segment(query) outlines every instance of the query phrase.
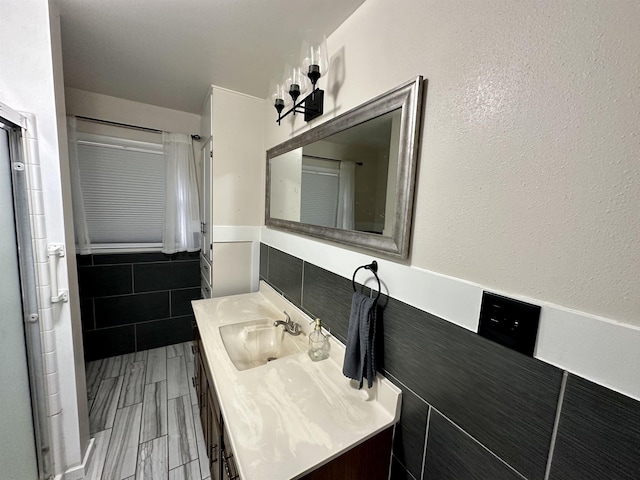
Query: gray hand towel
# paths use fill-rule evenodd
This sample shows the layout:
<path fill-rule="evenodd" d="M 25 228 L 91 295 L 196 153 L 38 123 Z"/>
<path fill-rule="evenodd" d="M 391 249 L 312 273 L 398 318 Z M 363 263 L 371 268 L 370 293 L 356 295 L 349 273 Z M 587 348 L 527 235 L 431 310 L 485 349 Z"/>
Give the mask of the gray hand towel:
<path fill-rule="evenodd" d="M 347 337 L 347 342 L 343 367 L 343 374 L 349 378 L 359 381 L 359 389 L 363 384 L 363 377 L 367 378 L 368 387 L 371 388 L 376 374 L 376 362 L 374 349 L 377 315 L 377 300 L 357 292 L 353 294 Z"/>

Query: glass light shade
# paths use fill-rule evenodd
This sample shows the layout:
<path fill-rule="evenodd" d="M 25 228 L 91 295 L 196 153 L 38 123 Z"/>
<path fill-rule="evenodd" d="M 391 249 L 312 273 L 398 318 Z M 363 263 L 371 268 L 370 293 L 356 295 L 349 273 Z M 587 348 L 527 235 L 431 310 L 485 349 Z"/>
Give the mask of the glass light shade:
<path fill-rule="evenodd" d="M 272 81 L 270 87 L 270 95 L 273 105 L 279 112 L 283 109 L 286 102 L 289 96 L 287 92 L 283 83 L 279 82 Z"/>
<path fill-rule="evenodd" d="M 301 54 L 301 64 L 303 73 L 308 76 L 314 86 L 319 78 L 327 74 L 329 67 L 329 63 L 326 39 L 325 35 L 314 33 L 307 34 L 307 39 L 303 42 Z"/>
<path fill-rule="evenodd" d="M 309 80 L 302 72 L 301 68 L 298 66 L 292 67 L 288 65 L 285 69 L 285 79 L 284 84 L 289 97 L 294 101 L 296 101 L 298 97 L 304 94 L 308 90 L 309 84 Z"/>

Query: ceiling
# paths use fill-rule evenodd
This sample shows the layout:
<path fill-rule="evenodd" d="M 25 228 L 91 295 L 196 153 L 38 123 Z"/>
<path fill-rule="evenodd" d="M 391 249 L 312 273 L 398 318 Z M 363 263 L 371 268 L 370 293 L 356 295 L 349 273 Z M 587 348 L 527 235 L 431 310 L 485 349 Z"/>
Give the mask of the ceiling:
<path fill-rule="evenodd" d="M 307 29 L 320 30 L 328 36 L 365 1 L 363 0 L 54 0 L 60 9 L 65 86 L 198 114 L 205 95 L 211 84 L 263 98 L 267 98 L 270 80 L 281 78 L 286 58 L 298 60 L 300 46 Z"/>

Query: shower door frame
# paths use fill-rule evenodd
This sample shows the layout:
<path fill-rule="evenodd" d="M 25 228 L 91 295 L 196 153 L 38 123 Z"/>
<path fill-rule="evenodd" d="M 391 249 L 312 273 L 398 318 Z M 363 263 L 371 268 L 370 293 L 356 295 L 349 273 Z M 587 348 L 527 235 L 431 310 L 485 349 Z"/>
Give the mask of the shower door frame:
<path fill-rule="evenodd" d="M 25 340 L 29 378 L 36 458 L 39 480 L 45 480 L 53 477 L 53 467 L 48 407 L 40 323 L 38 295 L 38 281 L 35 270 L 35 260 L 29 202 L 29 172 L 25 154 L 26 150 L 26 118 L 0 102 L 0 127 L 8 133 L 9 143 L 9 154 L 16 235 Z"/>

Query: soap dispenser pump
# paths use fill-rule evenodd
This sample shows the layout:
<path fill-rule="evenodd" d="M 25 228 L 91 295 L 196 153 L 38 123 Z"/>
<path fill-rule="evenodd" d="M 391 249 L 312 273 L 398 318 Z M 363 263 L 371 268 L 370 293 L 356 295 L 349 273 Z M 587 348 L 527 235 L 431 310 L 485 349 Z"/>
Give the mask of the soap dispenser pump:
<path fill-rule="evenodd" d="M 329 343 L 327 337 L 322 333 L 321 321 L 318 317 L 315 321 L 315 327 L 313 332 L 309 336 L 309 346 L 308 353 L 310 358 L 314 361 L 319 361 L 329 357 Z"/>

